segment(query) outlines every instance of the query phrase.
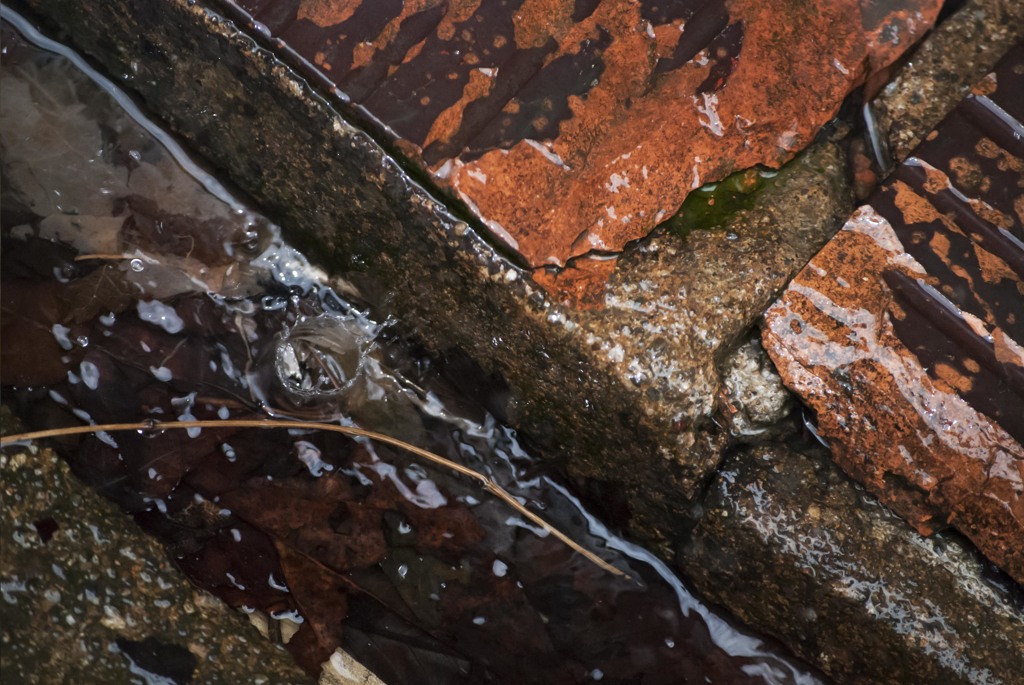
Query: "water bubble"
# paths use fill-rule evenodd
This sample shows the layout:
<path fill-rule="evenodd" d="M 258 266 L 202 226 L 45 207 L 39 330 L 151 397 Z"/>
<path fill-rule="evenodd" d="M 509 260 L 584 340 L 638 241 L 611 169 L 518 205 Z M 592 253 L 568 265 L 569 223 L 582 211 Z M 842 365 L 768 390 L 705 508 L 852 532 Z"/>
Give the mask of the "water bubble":
<path fill-rule="evenodd" d="M 142 272 L 145 268 L 142 259 L 136 258 L 130 261 L 129 265 L 132 271 L 137 272 Z"/>
<path fill-rule="evenodd" d="M 428 474 L 425 468 L 419 464 L 411 464 L 404 469 L 404 475 L 413 482 L 416 483 L 428 478 Z"/>
<path fill-rule="evenodd" d="M 264 311 L 277 311 L 287 308 L 288 300 L 284 298 L 267 295 L 261 299 L 261 306 Z"/>
<path fill-rule="evenodd" d="M 304 621 L 304 617 L 295 610 L 281 610 L 283 611 L 271 612 L 270 616 L 276 620 L 287 620 L 297 624 L 302 624 Z"/>
<path fill-rule="evenodd" d="M 299 401 L 325 398 L 338 395 L 351 387 L 363 368 L 363 360 L 370 347 L 369 337 L 354 320 L 325 315 L 300 321 L 277 345 L 275 369 L 283 387 Z"/>
<path fill-rule="evenodd" d="M 272 34 L 269 28 L 264 24 L 257 21 L 251 21 L 251 28 L 265 38 L 271 38 Z"/>
<path fill-rule="evenodd" d="M 196 421 L 196 417 L 192 414 L 190 410 L 187 410 L 178 416 L 178 420 L 184 422 L 189 422 Z M 186 429 L 186 434 L 191 438 L 196 438 L 201 434 L 202 430 L 200 427 L 190 427 Z"/>
<path fill-rule="evenodd" d="M 98 386 L 100 374 L 98 367 L 94 363 L 87 361 L 81 361 L 80 368 L 81 380 L 90 390 L 96 390 Z"/>
<path fill-rule="evenodd" d="M 228 580 L 231 585 L 240 590 L 244 590 L 247 588 L 237 580 L 231 572 L 225 572 L 225 576 Z"/>
<path fill-rule="evenodd" d="M 173 377 L 171 370 L 166 366 L 156 367 L 150 366 L 149 370 L 158 381 L 165 382 L 170 381 Z"/>
<path fill-rule="evenodd" d="M 321 451 L 314 445 L 307 441 L 296 441 L 295 446 L 298 459 L 305 464 L 310 474 L 315 477 L 320 477 L 325 472 L 333 471 L 334 466 L 326 462 L 321 459 Z"/>
<path fill-rule="evenodd" d="M 416 484 L 415 496 L 407 496 L 407 499 L 418 506 L 425 509 L 434 509 L 447 505 L 447 500 L 432 480 L 422 480 Z"/>
<path fill-rule="evenodd" d="M 174 334 L 181 332 L 184 328 L 184 322 L 177 314 L 173 308 L 158 301 L 139 301 L 137 305 L 137 310 L 140 318 L 145 321 L 152 323 L 162 328 L 169 333 Z"/>
<path fill-rule="evenodd" d="M 73 345 L 68 335 L 71 330 L 67 327 L 60 324 L 54 324 L 51 329 L 54 336 L 61 348 L 65 350 L 69 350 L 72 349 Z"/>
<path fill-rule="evenodd" d="M 98 440 L 111 447 L 115 449 L 119 449 L 119 445 L 117 443 L 109 433 L 105 431 L 96 431 L 95 435 Z"/>

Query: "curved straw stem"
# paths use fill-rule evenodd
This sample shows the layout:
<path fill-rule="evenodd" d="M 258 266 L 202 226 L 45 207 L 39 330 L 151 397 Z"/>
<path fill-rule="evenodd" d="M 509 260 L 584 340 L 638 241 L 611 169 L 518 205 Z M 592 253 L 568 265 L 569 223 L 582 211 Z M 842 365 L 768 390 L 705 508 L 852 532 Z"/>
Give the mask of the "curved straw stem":
<path fill-rule="evenodd" d="M 164 422 L 149 421 L 126 423 L 98 424 L 74 426 L 8 435 L 0 438 L 0 447 L 17 442 L 40 440 L 46 438 L 102 432 L 135 431 L 152 432 L 175 429 L 210 428 L 293 428 L 329 431 L 353 437 L 362 437 L 399 448 L 477 481 L 488 491 L 528 519 L 545 530 L 602 569 L 617 576 L 629 577 L 626 573 L 608 563 L 570 538 L 524 506 L 514 497 L 486 475 L 426 450 L 387 435 L 359 428 L 319 422 L 271 419 L 238 419 L 234 420 L 203 420 Z"/>

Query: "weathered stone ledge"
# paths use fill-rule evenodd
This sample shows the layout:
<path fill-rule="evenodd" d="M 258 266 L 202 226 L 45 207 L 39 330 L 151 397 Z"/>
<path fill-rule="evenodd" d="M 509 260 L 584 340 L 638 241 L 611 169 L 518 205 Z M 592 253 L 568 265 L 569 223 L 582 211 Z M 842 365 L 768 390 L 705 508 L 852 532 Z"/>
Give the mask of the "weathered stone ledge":
<path fill-rule="evenodd" d="M 679 549 L 678 561 L 702 592 L 712 600 L 733 608 L 744 621 L 777 637 L 842 683 L 1007 683 L 1016 683 L 1024 669 L 1024 605 L 1020 591 L 1008 578 L 993 583 L 989 565 L 961 538 L 944 534 L 923 538 L 842 474 L 821 448 L 803 453 L 783 448 L 762 447 L 732 455 L 722 466 L 704 503 L 704 513 L 690 540 Z"/>

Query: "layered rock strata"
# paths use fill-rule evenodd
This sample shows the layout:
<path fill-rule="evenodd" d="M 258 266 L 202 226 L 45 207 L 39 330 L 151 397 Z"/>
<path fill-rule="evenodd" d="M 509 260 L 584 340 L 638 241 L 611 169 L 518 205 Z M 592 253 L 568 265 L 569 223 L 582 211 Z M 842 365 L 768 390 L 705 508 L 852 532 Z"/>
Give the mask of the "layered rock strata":
<path fill-rule="evenodd" d="M 1024 582 L 1024 326 L 1024 114 L 1024 46 L 1018 45 L 929 136 L 798 276 L 766 315 L 765 345 L 787 383 L 816 411 L 819 433 L 829 442 L 840 465 L 925 534 L 953 525 L 1020 582 Z"/>
<path fill-rule="evenodd" d="M 461 2 L 381 2 L 293 0 L 231 0 L 245 18 L 262 29 L 340 92 L 375 134 L 395 144 L 408 159 L 467 206 L 497 240 L 518 253 L 530 267 L 561 267 L 576 257 L 615 254 L 677 211 L 689 191 L 756 164 L 778 167 L 808 145 L 844 99 L 870 73 L 892 63 L 932 25 L 942 4 L 936 0 L 906 0 L 884 3 L 856 0 L 822 3 L 703 0 L 628 3 L 611 1 L 530 0 Z M 603 288 L 613 263 L 585 259 L 558 283 L 552 271 L 540 272 L 538 283 L 579 307 L 600 306 L 600 300 L 588 295 Z"/>
<path fill-rule="evenodd" d="M 1020 591 L 1004 578 L 994 580 L 986 562 L 957 534 L 941 533 L 925 540 L 843 474 L 824 450 L 763 447 L 731 455 L 715 478 L 704 503 L 704 513 L 691 539 L 680 547 L 679 561 L 701 591 L 714 601 L 734 607 L 742 620 L 782 639 L 800 655 L 821 666 L 837 683 L 857 684 L 894 683 L 948 685 L 974 683 L 1017 683 L 1024 668 L 1024 605 Z"/>

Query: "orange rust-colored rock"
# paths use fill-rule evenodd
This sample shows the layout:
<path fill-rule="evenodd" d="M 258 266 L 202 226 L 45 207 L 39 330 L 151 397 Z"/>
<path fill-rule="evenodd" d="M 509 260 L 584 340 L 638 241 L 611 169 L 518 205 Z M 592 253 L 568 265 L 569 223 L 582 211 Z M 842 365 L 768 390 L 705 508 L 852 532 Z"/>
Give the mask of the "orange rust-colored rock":
<path fill-rule="evenodd" d="M 835 459 L 847 471 L 925 534 L 954 525 L 1016 580 L 1024 581 L 1024 317 L 1024 171 L 1024 46 L 1017 46 L 975 92 L 959 105 L 798 276 L 766 315 L 765 345 L 786 382 L 815 410 L 820 433 L 831 445 Z"/>
<path fill-rule="evenodd" d="M 604 305 L 605 285 L 611 278 L 614 273 L 617 259 L 613 258 L 582 257 L 575 260 L 564 268 L 558 269 L 539 268 L 532 272 L 532 279 L 542 287 L 556 299 L 563 302 L 572 302 L 577 309 L 601 309 Z"/>
<path fill-rule="evenodd" d="M 936 18 L 940 0 L 838 0 L 811 2 L 792 0 L 407 0 L 233 0 L 246 14 L 303 57 L 345 94 L 356 111 L 475 213 L 495 236 L 520 253 L 532 267 L 559 266 L 586 253 L 615 253 L 674 213 L 690 190 L 757 163 L 777 167 L 806 145 L 868 72 L 888 65 L 920 37 Z"/>

